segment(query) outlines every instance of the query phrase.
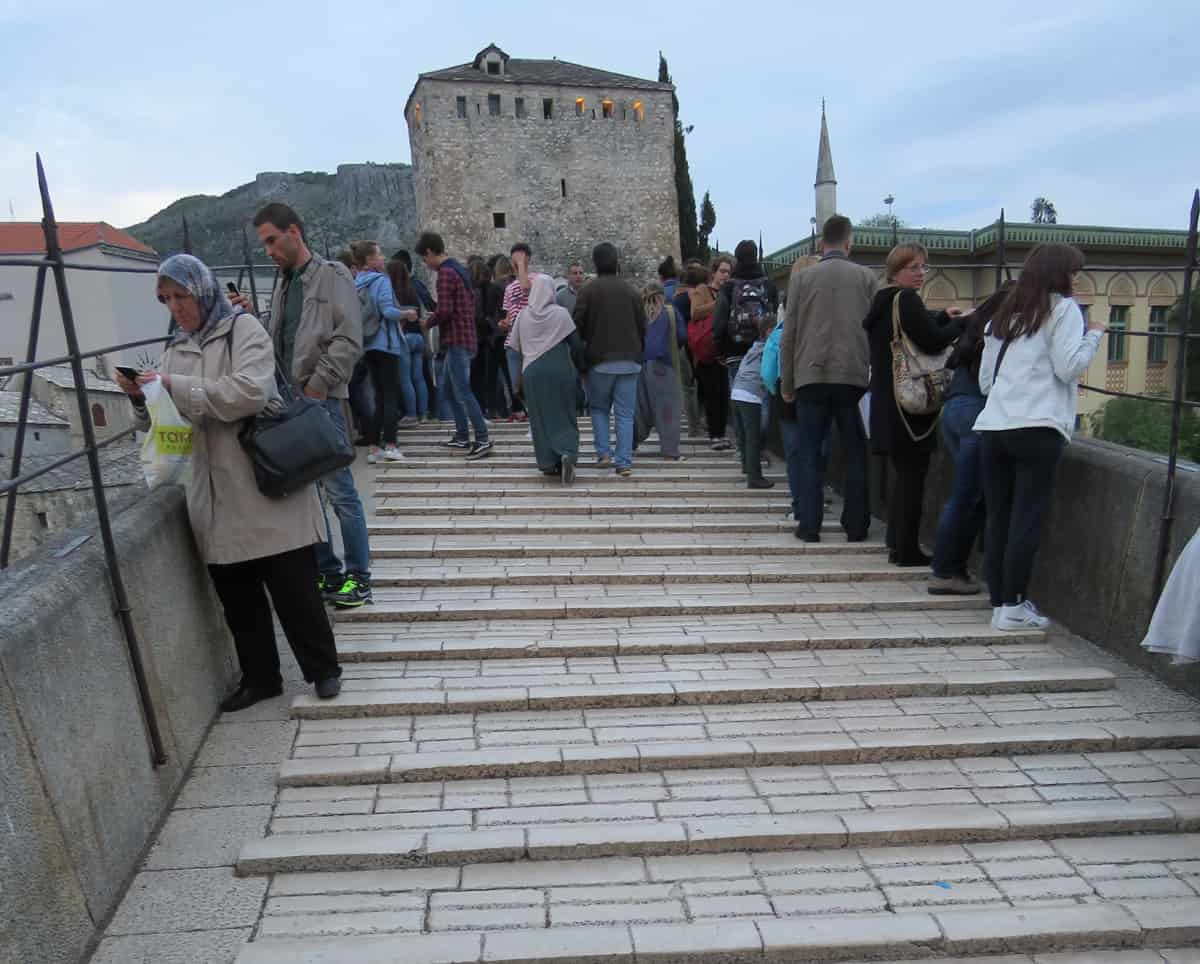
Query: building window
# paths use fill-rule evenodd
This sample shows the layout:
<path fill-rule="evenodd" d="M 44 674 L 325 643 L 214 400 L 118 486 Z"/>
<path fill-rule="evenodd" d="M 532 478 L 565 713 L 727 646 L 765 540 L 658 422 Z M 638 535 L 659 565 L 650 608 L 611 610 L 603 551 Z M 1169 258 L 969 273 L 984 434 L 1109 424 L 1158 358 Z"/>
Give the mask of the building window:
<path fill-rule="evenodd" d="M 561 196 L 566 199 L 567 193 L 567 188 L 565 179 L 560 179 Z"/>
<path fill-rule="evenodd" d="M 514 99 L 514 110 L 516 118 L 523 119 L 527 117 L 526 105 L 524 98 L 518 97 Z"/>
<path fill-rule="evenodd" d="M 414 107 L 414 122 L 416 125 L 420 125 L 422 118 L 422 108 L 420 104 L 416 104 Z"/>
<path fill-rule="evenodd" d="M 501 116 L 501 99 L 499 94 L 489 94 L 488 99 L 489 115 L 495 117 Z"/>
<path fill-rule="evenodd" d="M 493 226 L 497 229 L 502 229 L 506 227 L 506 214 L 503 212 L 493 212 Z"/>
<path fill-rule="evenodd" d="M 36 513 L 36 517 L 40 527 L 44 530 L 49 528 L 47 512 L 41 511 Z"/>
<path fill-rule="evenodd" d="M 1128 329 L 1129 306 L 1111 306 L 1110 311 L 1107 359 L 1109 363 L 1127 362 L 1126 347 L 1126 333 Z"/>
<path fill-rule="evenodd" d="M 1165 363 L 1167 359 L 1167 348 L 1168 340 L 1166 336 L 1168 331 L 1167 317 L 1169 308 L 1161 306 L 1156 306 L 1150 308 L 1149 328 L 1148 363 Z"/>
<path fill-rule="evenodd" d="M 487 61 L 487 73 L 490 75 L 500 75 L 501 71 L 501 64 L 497 61 Z"/>
<path fill-rule="evenodd" d="M 107 423 L 106 414 L 104 408 L 98 403 L 91 406 L 91 411 L 93 422 L 96 427 L 106 427 Z"/>
<path fill-rule="evenodd" d="M 585 99 L 581 97 L 575 99 L 575 106 L 576 116 L 584 116 L 586 105 Z"/>
<path fill-rule="evenodd" d="M 467 100 L 465 96 L 458 96 L 456 99 L 456 109 L 457 117 L 461 119 L 465 119 L 467 115 Z"/>
<path fill-rule="evenodd" d="M 642 101 L 634 101 L 633 106 L 635 121 L 642 122 L 644 118 L 644 109 Z"/>
<path fill-rule="evenodd" d="M 613 101 L 608 99 L 604 99 L 601 104 L 603 118 L 610 119 L 614 117 L 615 106 Z"/>
<path fill-rule="evenodd" d="M 40 431 L 34 431 L 33 436 L 34 434 L 34 440 L 36 441 L 40 441 Z"/>
<path fill-rule="evenodd" d="M 542 102 L 543 118 L 546 119 L 552 119 L 553 115 L 553 108 L 554 102 L 552 98 L 543 98 Z"/>

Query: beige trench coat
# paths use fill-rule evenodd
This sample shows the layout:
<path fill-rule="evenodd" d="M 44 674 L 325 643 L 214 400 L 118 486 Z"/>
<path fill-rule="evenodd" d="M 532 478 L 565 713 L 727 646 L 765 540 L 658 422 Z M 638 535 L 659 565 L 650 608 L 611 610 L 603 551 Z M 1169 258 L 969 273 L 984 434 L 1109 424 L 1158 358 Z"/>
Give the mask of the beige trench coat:
<path fill-rule="evenodd" d="M 171 396 L 181 415 L 193 424 L 193 466 L 187 501 L 190 522 L 202 558 L 209 564 L 228 564 L 274 555 L 325 540 L 325 532 L 315 484 L 278 501 L 262 495 L 256 485 L 252 462 L 237 440 L 241 421 L 260 412 L 276 395 L 274 354 L 269 336 L 253 315 L 223 318 L 204 338 L 202 346 L 189 339 L 167 348 L 158 370 L 169 377 Z M 226 337 L 233 325 L 232 345 Z M 143 416 L 143 426 L 148 427 L 148 416 Z"/>

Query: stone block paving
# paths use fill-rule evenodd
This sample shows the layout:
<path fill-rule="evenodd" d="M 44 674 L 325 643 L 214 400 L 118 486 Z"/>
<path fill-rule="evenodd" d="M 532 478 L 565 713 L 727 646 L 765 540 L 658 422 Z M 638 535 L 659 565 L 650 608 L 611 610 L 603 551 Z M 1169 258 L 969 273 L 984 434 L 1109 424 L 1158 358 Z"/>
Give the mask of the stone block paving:
<path fill-rule="evenodd" d="M 793 540 L 784 483 L 768 494 L 740 489 L 734 456 L 689 443 L 686 463 L 638 459 L 631 481 L 582 465 L 577 489 L 566 490 L 532 471 L 526 426 L 498 426 L 494 458 L 470 464 L 435 447 L 440 435 L 418 429 L 401 437 L 410 462 L 357 469 L 372 532 L 377 603 L 335 620 L 345 671 L 341 698 L 317 702 L 285 653 L 286 695 L 219 721 L 92 961 L 197 964 L 714 961 L 989 961 L 993 964 L 1200 964 L 1200 704 L 1062 630 L 1005 635 L 988 628 L 986 599 L 929 597 L 922 572 L 887 567 L 880 542 L 846 544 L 830 506 L 821 544 Z"/>

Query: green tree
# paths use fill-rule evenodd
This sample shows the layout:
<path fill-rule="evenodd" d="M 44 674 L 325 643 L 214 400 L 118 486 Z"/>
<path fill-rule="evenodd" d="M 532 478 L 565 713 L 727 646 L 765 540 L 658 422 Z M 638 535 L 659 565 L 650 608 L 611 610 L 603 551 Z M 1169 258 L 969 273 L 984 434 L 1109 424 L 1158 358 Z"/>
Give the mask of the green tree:
<path fill-rule="evenodd" d="M 858 222 L 857 227 L 880 228 L 890 228 L 895 223 L 896 227 L 901 228 L 905 228 L 909 227 L 908 223 L 885 212 L 880 212 Z"/>
<path fill-rule="evenodd" d="M 685 259 L 698 256 L 699 249 L 695 195 L 687 158 L 685 142 L 685 131 L 679 117 L 679 103 L 676 94 L 672 91 L 672 103 L 675 121 L 674 154 L 681 256 Z M 659 73 L 659 83 L 672 83 L 666 59 L 660 50 Z"/>
<path fill-rule="evenodd" d="M 698 235 L 698 256 L 705 262 L 711 259 L 710 238 L 717 221 L 717 216 L 708 191 L 706 191 L 702 199 Z"/>
<path fill-rule="evenodd" d="M 1161 402 L 1132 398 L 1113 398 L 1089 417 L 1093 434 L 1103 440 L 1158 454 L 1168 454 L 1172 421 L 1172 406 Z M 1200 417 L 1195 410 L 1185 409 L 1182 414 L 1179 442 L 1179 457 L 1200 463 Z"/>
<path fill-rule="evenodd" d="M 1033 223 L 1048 224 L 1057 224 L 1057 212 L 1054 204 L 1045 197 L 1038 197 L 1031 203 L 1031 215 Z"/>

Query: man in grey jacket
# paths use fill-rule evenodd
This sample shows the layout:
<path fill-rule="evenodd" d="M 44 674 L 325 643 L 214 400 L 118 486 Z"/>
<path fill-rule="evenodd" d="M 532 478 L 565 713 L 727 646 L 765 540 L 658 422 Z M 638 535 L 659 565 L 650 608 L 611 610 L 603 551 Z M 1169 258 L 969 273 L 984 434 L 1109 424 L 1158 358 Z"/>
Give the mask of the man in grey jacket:
<path fill-rule="evenodd" d="M 300 218 L 289 206 L 277 202 L 264 206 L 252 221 L 268 255 L 282 272 L 272 296 L 269 327 L 278 362 L 304 396 L 321 401 L 340 431 L 349 439 L 343 408 L 356 362 L 362 353 L 361 309 L 351 274 L 343 264 L 321 258 L 307 247 Z M 371 602 L 368 535 L 363 506 L 348 466 L 324 478 L 320 484 L 339 519 L 346 559 L 345 570 L 332 548 L 332 533 L 325 518 L 329 542 L 316 544 L 322 595 L 340 608 L 355 608 Z M 231 296 L 233 302 L 253 311 L 246 298 Z"/>
<path fill-rule="evenodd" d="M 780 391 L 784 402 L 782 422 L 797 539 L 819 543 L 822 523 L 825 460 L 822 454 L 831 423 L 836 422 L 846 461 L 846 481 L 841 525 L 849 541 L 865 541 L 870 523 L 868 499 L 866 437 L 857 405 L 869 384 L 869 346 L 862 324 L 879 283 L 874 272 L 847 259 L 853 238 L 850 219 L 836 214 L 825 222 L 822 232 L 823 253 L 820 262 L 795 273 L 790 280 L 780 350 Z"/>

